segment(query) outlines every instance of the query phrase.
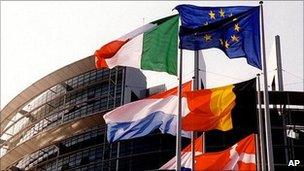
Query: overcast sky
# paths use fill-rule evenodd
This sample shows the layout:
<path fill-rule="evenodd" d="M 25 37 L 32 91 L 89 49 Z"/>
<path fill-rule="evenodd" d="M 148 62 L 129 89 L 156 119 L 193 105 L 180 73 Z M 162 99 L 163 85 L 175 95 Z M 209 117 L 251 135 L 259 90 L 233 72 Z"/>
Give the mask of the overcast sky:
<path fill-rule="evenodd" d="M 176 5 L 185 3 L 204 6 L 258 5 L 258 1 L 242 2 L 235 1 L 229 2 L 220 1 L 206 2 L 195 1 L 179 2 L 172 1 L 168 2 L 130 2 L 78 2 L 15 2 L 1 1 L 1 108 L 3 108 L 6 104 L 23 90 L 44 76 L 62 67 L 92 54 L 104 44 L 121 36 L 144 24 L 178 12 L 172 10 Z M 293 2 L 266 2 L 264 4 L 266 44 L 266 49 L 268 60 L 273 56 L 273 44 L 275 35 L 280 35 L 281 37 L 284 84 L 286 90 L 303 91 L 303 1 Z M 203 50 L 204 59 L 206 59 L 206 66 L 209 66 L 210 87 L 221 83 L 239 82 L 255 75 L 257 70 L 246 64 L 245 59 L 230 60 L 218 49 Z M 147 77 L 148 87 L 164 83 L 169 87 L 176 86 L 176 77 L 161 73 L 145 71 Z M 193 57 L 191 52 L 185 52 L 184 75 L 186 79 L 191 79 L 193 72 Z"/>

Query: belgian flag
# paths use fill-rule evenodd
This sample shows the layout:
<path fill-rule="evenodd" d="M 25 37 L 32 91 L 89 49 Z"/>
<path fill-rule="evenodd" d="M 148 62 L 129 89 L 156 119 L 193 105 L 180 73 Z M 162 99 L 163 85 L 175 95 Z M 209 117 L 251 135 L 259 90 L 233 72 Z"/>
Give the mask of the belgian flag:
<path fill-rule="evenodd" d="M 222 87 L 211 89 L 207 89 L 195 91 L 185 92 L 185 94 L 190 112 L 182 119 L 182 129 L 188 131 L 208 131 L 207 135 L 219 143 L 223 142 L 225 144 L 232 145 L 242 137 L 243 137 L 257 131 L 257 113 L 256 90 L 256 79 L 252 79 L 247 81 Z M 209 139 L 206 137 L 207 143 Z"/>

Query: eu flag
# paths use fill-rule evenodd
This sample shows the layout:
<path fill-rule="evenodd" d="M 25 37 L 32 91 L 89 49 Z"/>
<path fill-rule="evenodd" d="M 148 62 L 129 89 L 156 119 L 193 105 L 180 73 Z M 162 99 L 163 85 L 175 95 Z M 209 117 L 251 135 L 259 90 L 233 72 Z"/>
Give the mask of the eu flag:
<path fill-rule="evenodd" d="M 259 7 L 242 6 L 224 7 L 201 7 L 190 5 L 180 5 L 175 8 L 180 13 L 181 23 L 179 36 L 180 36 L 180 49 L 197 50 L 212 48 L 219 48 L 230 58 L 234 58 L 245 57 L 248 64 L 261 69 L 260 40 Z"/>

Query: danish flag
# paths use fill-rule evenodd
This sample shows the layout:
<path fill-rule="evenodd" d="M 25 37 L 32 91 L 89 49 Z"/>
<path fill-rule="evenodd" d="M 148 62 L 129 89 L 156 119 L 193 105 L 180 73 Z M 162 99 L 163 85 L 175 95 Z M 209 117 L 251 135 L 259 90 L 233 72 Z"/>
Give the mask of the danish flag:
<path fill-rule="evenodd" d="M 203 145 L 202 141 L 202 137 L 197 138 L 195 141 L 195 170 L 200 171 L 205 170 L 209 171 L 210 170 L 256 170 L 256 155 L 255 141 L 254 134 L 251 134 L 237 143 L 231 147 L 223 151 L 217 152 L 210 152 L 202 154 L 202 149 Z M 181 171 L 191 171 L 191 165 L 192 161 L 191 157 L 191 145 L 182 150 L 181 159 Z M 160 168 L 159 170 L 172 170 L 176 169 L 176 157 L 174 157 Z"/>
<path fill-rule="evenodd" d="M 255 141 L 254 134 L 251 134 L 234 145 L 228 149 L 225 150 L 220 152 L 212 152 L 199 155 L 195 157 L 195 170 L 256 170 L 256 154 Z"/>
<path fill-rule="evenodd" d="M 191 144 L 187 146 L 187 147 L 182 150 L 181 155 L 181 170 L 184 171 L 190 171 L 191 169 L 192 161 Z M 195 152 L 195 156 L 201 155 L 202 153 L 203 145 L 202 140 L 202 136 L 196 138 L 195 143 L 195 148 L 194 146 Z M 176 157 L 173 157 L 173 158 L 163 165 L 159 170 L 172 170 L 176 169 Z"/>

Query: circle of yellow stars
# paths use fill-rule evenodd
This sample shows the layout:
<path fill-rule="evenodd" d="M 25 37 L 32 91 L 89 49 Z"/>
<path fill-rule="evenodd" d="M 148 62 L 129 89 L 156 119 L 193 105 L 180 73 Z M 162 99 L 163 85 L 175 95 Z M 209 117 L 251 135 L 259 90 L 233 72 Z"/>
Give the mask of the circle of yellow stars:
<path fill-rule="evenodd" d="M 233 43 L 235 42 L 239 42 L 240 38 L 237 34 L 239 32 L 240 32 L 242 28 L 240 26 L 238 22 L 237 24 L 238 19 L 236 18 L 234 18 L 231 20 L 235 22 L 233 28 L 234 32 L 235 30 L 236 34 L 231 35 L 229 39 L 219 39 L 220 43 L 221 46 L 227 49 L 229 48 L 231 44 L 229 42 Z M 232 13 L 228 14 L 221 8 L 218 12 L 218 15 L 215 14 L 217 14 L 216 11 L 212 10 L 208 13 L 210 19 L 212 20 L 216 20 L 216 17 L 223 18 L 225 18 L 225 16 L 230 17 L 234 16 L 233 15 Z M 209 42 L 212 41 L 212 35 L 207 33 L 203 35 L 203 38 L 205 42 Z M 209 24 L 207 21 L 204 24 L 205 26 Z"/>

